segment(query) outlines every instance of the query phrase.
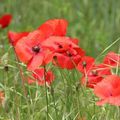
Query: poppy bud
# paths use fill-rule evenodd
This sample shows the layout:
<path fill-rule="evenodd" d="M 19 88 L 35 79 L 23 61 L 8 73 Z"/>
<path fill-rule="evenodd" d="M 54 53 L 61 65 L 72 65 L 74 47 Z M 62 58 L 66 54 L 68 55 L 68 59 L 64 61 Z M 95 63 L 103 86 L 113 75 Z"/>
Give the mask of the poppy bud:
<path fill-rule="evenodd" d="M 9 69 L 10 68 L 6 65 L 5 67 L 4 65 L 4 70 L 7 72 Z"/>

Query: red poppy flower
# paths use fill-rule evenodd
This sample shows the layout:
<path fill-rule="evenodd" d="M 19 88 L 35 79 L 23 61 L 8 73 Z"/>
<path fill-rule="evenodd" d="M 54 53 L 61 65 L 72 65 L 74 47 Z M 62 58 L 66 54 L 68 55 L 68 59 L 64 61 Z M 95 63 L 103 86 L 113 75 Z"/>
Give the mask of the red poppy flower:
<path fill-rule="evenodd" d="M 101 105 L 100 106 L 106 103 L 112 104 L 113 105 L 120 106 L 120 77 L 116 75 L 110 75 L 108 76 L 100 82 L 95 86 L 94 91 L 95 95 L 99 97 L 101 99 L 98 103 L 97 101 L 97 105 Z"/>
<path fill-rule="evenodd" d="M 69 57 L 65 58 L 68 62 L 68 58 L 70 62 L 71 60 L 70 70 L 73 66 L 73 64 L 78 64 L 78 62 L 84 54 L 84 52 L 77 44 L 78 41 L 76 39 L 72 39 L 67 37 L 62 37 L 66 34 L 67 22 L 68 21 L 61 19 L 55 19 L 53 20 L 49 20 L 40 26 L 37 31 L 32 32 L 26 36 L 19 39 L 13 41 L 18 41 L 17 42 L 17 44 L 15 43 L 16 46 L 15 47 L 16 52 L 20 60 L 28 65 L 28 69 L 30 70 L 34 70 L 37 67 L 43 64 L 47 64 L 51 60 L 53 56 L 52 53 L 60 53 L 65 55 Z M 61 57 L 59 56 L 61 55 L 55 54 L 55 56 L 58 56 L 60 62 Z M 72 57 L 74 54 L 74 60 Z M 20 37 L 25 35 L 22 34 Z M 76 55 L 79 54 L 78 56 Z M 49 51 L 48 49 L 49 47 Z M 58 63 L 60 63 L 59 61 Z"/>
<path fill-rule="evenodd" d="M 11 21 L 12 17 L 11 14 L 7 14 L 3 15 L 0 19 L 0 25 L 2 29 L 3 27 L 3 29 L 9 25 Z"/>
<path fill-rule="evenodd" d="M 66 20 L 62 19 L 51 19 L 53 20 L 49 20 L 42 24 L 38 29 L 40 30 L 47 35 L 49 36 L 47 37 L 51 36 L 55 36 L 53 35 L 58 36 L 65 36 L 67 28 L 68 22 Z"/>
<path fill-rule="evenodd" d="M 55 60 L 52 62 L 56 65 L 59 66 L 64 69 L 64 68 L 68 69 L 72 69 L 76 67 L 83 56 L 84 56 L 85 52 L 80 48 L 75 48 L 77 49 L 73 48 L 75 49 L 71 48 L 61 53 L 56 53 L 54 54 Z"/>
<path fill-rule="evenodd" d="M 52 54 L 48 49 L 43 47 L 42 44 L 42 43 L 45 39 L 45 37 L 43 33 L 38 30 L 35 31 L 30 33 L 29 32 L 28 36 L 24 37 L 18 41 L 15 47 L 15 50 L 18 57 L 21 61 L 27 64 L 28 71 L 29 70 L 33 70 L 37 68 L 41 65 L 46 64 L 52 60 Z"/>
<path fill-rule="evenodd" d="M 120 55 L 113 52 L 109 52 L 104 59 L 104 63 L 108 65 L 116 67 L 118 64 L 120 67 Z"/>
<path fill-rule="evenodd" d="M 22 38 L 28 35 L 30 33 L 28 32 L 20 32 L 18 33 L 10 31 L 9 30 L 8 35 L 9 41 L 14 47 L 18 41 Z"/>
<path fill-rule="evenodd" d="M 28 84 L 33 84 L 37 82 L 38 85 L 45 85 L 45 82 L 49 85 L 53 82 L 54 78 L 54 76 L 52 72 L 51 70 L 50 72 L 50 70 L 46 72 L 45 69 L 41 68 L 37 69 L 35 69 L 32 75 L 33 77 L 33 79 L 29 78 L 28 79 Z"/>
<path fill-rule="evenodd" d="M 67 37 L 63 37 L 54 36 L 50 37 L 42 43 L 42 44 L 48 48 L 52 51 L 53 51 L 54 55 L 53 54 L 54 58 L 57 58 L 52 62 L 56 65 L 60 66 L 62 68 L 72 69 L 75 68 L 78 63 L 84 55 L 86 53 L 80 48 L 79 47 L 79 46 L 74 43 L 75 42 L 73 41 L 77 39 L 74 39 Z"/>
<path fill-rule="evenodd" d="M 81 80 L 82 80 L 82 84 L 84 84 L 88 86 L 86 87 L 94 88 L 95 85 L 99 82 L 105 78 L 103 77 L 105 77 L 112 74 L 111 71 L 111 69 L 107 66 L 106 66 L 103 64 L 98 64 L 100 65 L 95 65 L 85 74 L 83 76 Z"/>
<path fill-rule="evenodd" d="M 40 66 L 40 65 L 48 63 L 52 58 L 52 54 L 49 53 L 51 52 L 47 49 L 47 52 L 46 49 L 47 47 L 43 47 L 42 42 L 44 41 L 52 35 L 58 36 L 58 35 L 62 36 L 66 34 L 67 21 L 62 19 L 57 19 L 53 20 L 49 20 L 42 25 L 34 32 L 32 32 L 27 36 L 19 40 L 19 42 L 17 42 L 15 49 L 18 56 L 21 61 L 28 64 L 28 69 L 31 70 L 36 69 L 36 67 Z M 49 56 L 49 60 L 48 57 L 45 56 Z M 49 46 L 51 45 L 50 43 Z M 38 51 L 35 50 L 37 49 Z"/>
<path fill-rule="evenodd" d="M 94 76 L 88 77 L 90 76 L 84 76 L 81 78 L 81 82 L 84 86 L 85 85 L 87 86 L 85 87 L 94 88 L 95 85 L 103 79 L 103 77 L 99 76 Z"/>
<path fill-rule="evenodd" d="M 48 48 L 52 51 L 57 52 L 61 52 L 65 51 L 69 48 L 79 48 L 79 46 L 74 43 L 76 40 L 77 39 L 73 39 L 68 37 L 54 36 L 52 36 L 50 37 L 43 42 L 42 44 Z"/>
<path fill-rule="evenodd" d="M 78 64 L 77 69 L 81 72 L 85 74 L 85 72 L 86 72 L 94 66 L 95 59 L 89 56 L 84 56 L 84 58 L 83 56 L 81 60 Z"/>

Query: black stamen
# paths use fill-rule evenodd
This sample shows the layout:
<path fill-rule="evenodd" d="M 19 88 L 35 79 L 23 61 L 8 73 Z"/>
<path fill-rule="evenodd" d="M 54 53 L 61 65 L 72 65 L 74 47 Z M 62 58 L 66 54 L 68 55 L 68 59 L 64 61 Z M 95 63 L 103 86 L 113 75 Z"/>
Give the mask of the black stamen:
<path fill-rule="evenodd" d="M 40 49 L 40 47 L 38 46 L 34 46 L 33 48 L 32 46 L 32 51 L 36 53 L 39 53 Z"/>
<path fill-rule="evenodd" d="M 63 48 L 62 45 L 57 46 L 60 48 Z"/>

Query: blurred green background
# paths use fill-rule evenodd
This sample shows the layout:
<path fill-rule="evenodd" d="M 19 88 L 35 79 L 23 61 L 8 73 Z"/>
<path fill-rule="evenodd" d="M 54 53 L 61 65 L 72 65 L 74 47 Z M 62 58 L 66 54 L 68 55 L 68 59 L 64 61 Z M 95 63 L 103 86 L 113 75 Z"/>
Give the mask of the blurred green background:
<path fill-rule="evenodd" d="M 44 22 L 49 19 L 60 18 L 64 18 L 68 20 L 69 24 L 68 30 L 67 34 L 72 37 L 74 37 L 80 39 L 80 46 L 86 50 L 87 54 L 96 57 L 103 50 L 120 36 L 120 0 L 0 0 L 0 15 L 1 15 L 5 13 L 10 13 L 13 15 L 13 19 L 12 23 L 9 27 L 8 29 L 15 31 L 30 31 L 36 29 L 38 26 Z M 119 42 L 113 46 L 114 51 L 118 51 L 118 48 L 120 44 L 120 42 Z"/>

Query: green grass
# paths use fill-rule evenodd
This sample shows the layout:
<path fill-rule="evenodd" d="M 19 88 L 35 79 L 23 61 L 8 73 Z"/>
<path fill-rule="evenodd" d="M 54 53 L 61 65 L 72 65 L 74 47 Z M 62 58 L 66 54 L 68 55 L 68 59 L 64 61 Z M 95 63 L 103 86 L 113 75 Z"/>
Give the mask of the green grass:
<path fill-rule="evenodd" d="M 36 85 L 29 85 L 25 84 L 25 91 L 22 84 L 22 80 L 19 67 L 18 66 L 18 62 L 15 61 L 15 56 L 13 51 L 9 44 L 6 36 L 8 30 L 17 31 L 31 31 L 35 29 L 46 20 L 56 18 L 64 18 L 69 21 L 68 36 L 74 37 L 80 39 L 79 45 L 86 50 L 88 56 L 92 56 L 96 58 L 100 53 L 117 39 L 120 35 L 120 0 L 58 0 L 0 0 L 0 15 L 6 13 L 10 13 L 14 16 L 11 25 L 5 30 L 0 32 L 0 40 L 4 41 L 4 52 L 2 48 L 0 48 L 0 89 L 4 90 L 5 92 L 6 99 L 3 107 L 0 108 L 0 120 L 46 120 L 47 118 L 50 120 L 78 120 L 82 117 L 84 117 L 88 120 L 120 120 L 120 109 L 117 107 L 106 105 L 103 107 L 99 107 L 95 105 L 95 101 L 97 101 L 97 99 L 93 94 L 91 90 L 78 85 L 81 74 L 74 70 L 70 71 L 60 69 L 56 67 L 50 66 L 54 72 L 56 76 L 56 78 L 51 87 L 49 88 L 40 87 Z M 120 40 L 109 49 L 118 52 L 120 44 Z M 5 65 L 10 66 L 8 71 L 4 70 Z M 21 68 L 26 69 L 21 63 L 20 66 Z M 46 104 L 46 92 L 47 94 L 47 98 L 48 104 Z M 24 69 L 24 75 L 28 74 Z M 26 91 L 27 95 L 24 95 Z M 48 117 L 46 116 L 48 112 Z"/>

